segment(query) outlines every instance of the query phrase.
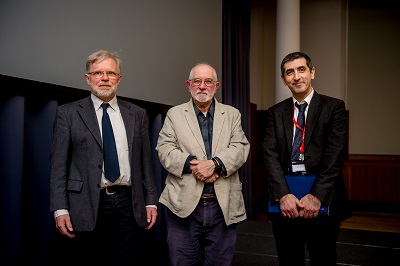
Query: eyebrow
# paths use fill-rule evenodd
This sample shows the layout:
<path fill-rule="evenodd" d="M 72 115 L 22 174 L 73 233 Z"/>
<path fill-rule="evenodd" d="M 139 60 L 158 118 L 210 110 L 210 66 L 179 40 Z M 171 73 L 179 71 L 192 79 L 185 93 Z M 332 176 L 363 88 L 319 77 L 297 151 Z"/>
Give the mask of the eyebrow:
<path fill-rule="evenodd" d="M 290 68 L 285 70 L 285 72 L 290 71 L 294 71 L 296 69 L 307 69 L 307 66 L 302 66 L 304 65 L 300 66 L 299 66 L 295 68 Z"/>

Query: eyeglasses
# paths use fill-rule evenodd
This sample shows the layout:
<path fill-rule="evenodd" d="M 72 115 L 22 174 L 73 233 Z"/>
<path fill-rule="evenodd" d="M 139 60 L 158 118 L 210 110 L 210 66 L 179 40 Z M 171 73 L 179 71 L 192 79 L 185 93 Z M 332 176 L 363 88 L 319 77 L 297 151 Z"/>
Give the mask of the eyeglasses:
<path fill-rule="evenodd" d="M 189 81 L 193 82 L 192 83 L 192 84 L 197 86 L 202 85 L 200 84 L 204 81 L 202 79 L 196 78 Z M 214 81 L 211 79 L 206 79 L 205 78 L 204 83 L 207 87 L 211 87 L 216 81 Z"/>
<path fill-rule="evenodd" d="M 109 79 L 115 79 L 119 77 L 121 75 L 112 71 L 95 71 L 94 72 L 90 72 L 86 73 L 89 74 L 93 76 L 94 78 L 98 79 L 102 78 L 105 73 L 106 75 Z"/>

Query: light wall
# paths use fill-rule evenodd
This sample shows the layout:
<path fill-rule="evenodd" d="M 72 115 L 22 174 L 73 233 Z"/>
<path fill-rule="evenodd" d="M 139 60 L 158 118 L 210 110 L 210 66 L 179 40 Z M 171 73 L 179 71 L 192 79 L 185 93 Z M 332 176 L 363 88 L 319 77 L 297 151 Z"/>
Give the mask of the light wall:
<path fill-rule="evenodd" d="M 117 0 L 112 2 L 103 0 L 67 1 L 41 0 L 34 1 L 16 0 L 1 0 L 0 5 L 0 74 L 88 90 L 84 77 L 86 57 L 95 50 L 106 49 L 119 52 L 123 61 L 123 78 L 118 94 L 126 97 L 153 102 L 174 105 L 187 101 L 190 96 L 185 86 L 191 66 L 198 61 L 207 61 L 214 65 L 221 76 L 222 66 L 222 0 L 189 1 L 185 0 Z M 400 131 L 397 102 L 400 97 L 400 90 L 397 85 L 400 35 L 400 2 L 388 0 L 300 0 L 301 22 L 301 49 L 310 54 L 316 69 L 316 77 L 312 85 L 318 92 L 345 100 L 350 120 L 349 150 L 351 154 L 381 154 L 400 155 L 400 142 L 397 137 Z M 250 68 L 250 100 L 257 105 L 257 110 L 265 110 L 275 103 L 275 71 L 279 71 L 279 62 L 275 62 L 276 10 L 276 0 L 252 0 Z M 220 89 L 216 97 L 221 95 Z"/>
<path fill-rule="evenodd" d="M 84 78 L 86 57 L 91 53 L 99 49 L 105 49 L 119 52 L 123 63 L 121 84 L 118 90 L 119 95 L 141 100 L 172 105 L 188 101 L 190 96 L 185 84 L 192 66 L 199 61 L 206 61 L 214 65 L 220 74 L 222 67 L 222 0 L 189 1 L 185 0 L 117 0 L 113 1 L 97 0 L 70 0 L 66 1 L 52 0 L 37 0 L 33 1 L 17 0 L 1 0 L 0 5 L 0 74 L 89 90 Z"/>
<path fill-rule="evenodd" d="M 373 1 L 369 0 L 301 0 L 300 4 L 301 20 L 300 34 L 301 38 L 301 50 L 309 54 L 316 69 L 316 73 L 313 87 L 320 93 L 343 99 L 349 112 L 349 154 L 400 155 L 400 142 L 398 138 L 400 130 L 397 102 L 400 98 L 400 90 L 398 85 L 398 63 L 400 59 L 399 47 L 400 39 L 400 3 L 388 0 Z M 279 71 L 279 62 L 275 62 L 274 58 L 275 28 L 270 27 L 276 20 L 276 1 L 253 0 L 251 38 L 251 66 L 250 73 L 258 73 L 251 76 L 250 85 L 251 89 L 250 98 L 251 102 L 256 104 L 258 110 L 265 110 L 274 104 L 275 87 L 274 82 L 275 71 Z"/>

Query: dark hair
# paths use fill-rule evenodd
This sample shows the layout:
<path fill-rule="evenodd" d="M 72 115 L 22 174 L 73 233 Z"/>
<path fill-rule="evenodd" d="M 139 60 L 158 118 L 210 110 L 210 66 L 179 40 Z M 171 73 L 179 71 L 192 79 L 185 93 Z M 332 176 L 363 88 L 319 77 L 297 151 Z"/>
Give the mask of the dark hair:
<path fill-rule="evenodd" d="M 294 52 L 289 54 L 284 57 L 281 63 L 281 75 L 283 78 L 285 69 L 284 68 L 284 64 L 290 61 L 301 58 L 305 58 L 306 62 L 307 65 L 310 70 L 311 71 L 313 67 L 311 59 L 308 55 L 302 52 Z"/>

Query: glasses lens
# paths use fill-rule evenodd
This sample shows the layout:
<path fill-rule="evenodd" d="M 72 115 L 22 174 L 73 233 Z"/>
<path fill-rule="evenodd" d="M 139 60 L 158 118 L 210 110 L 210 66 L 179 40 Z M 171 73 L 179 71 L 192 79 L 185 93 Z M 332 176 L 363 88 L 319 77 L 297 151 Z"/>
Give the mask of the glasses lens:
<path fill-rule="evenodd" d="M 195 85 L 200 85 L 202 81 L 200 80 L 202 79 L 194 79 L 192 81 L 194 86 Z"/>
<path fill-rule="evenodd" d="M 107 71 L 106 73 L 108 77 L 113 79 L 117 77 L 117 74 L 115 72 L 111 71 Z"/>
<path fill-rule="evenodd" d="M 209 87 L 213 85 L 214 81 L 211 79 L 205 79 L 204 82 L 205 85 Z M 199 79 L 195 78 L 197 79 L 192 79 L 192 80 L 193 85 L 197 85 L 195 86 L 201 85 L 202 81 L 203 80 Z"/>
<path fill-rule="evenodd" d="M 97 79 L 102 78 L 105 73 L 106 75 L 109 79 L 115 79 L 120 75 L 112 71 L 107 71 L 103 72 L 99 71 L 95 71 L 93 72 L 87 73 L 93 75 L 93 77 Z"/>
<path fill-rule="evenodd" d="M 213 80 L 209 79 L 207 79 L 203 82 L 205 82 L 206 86 L 212 86 L 213 84 Z"/>

